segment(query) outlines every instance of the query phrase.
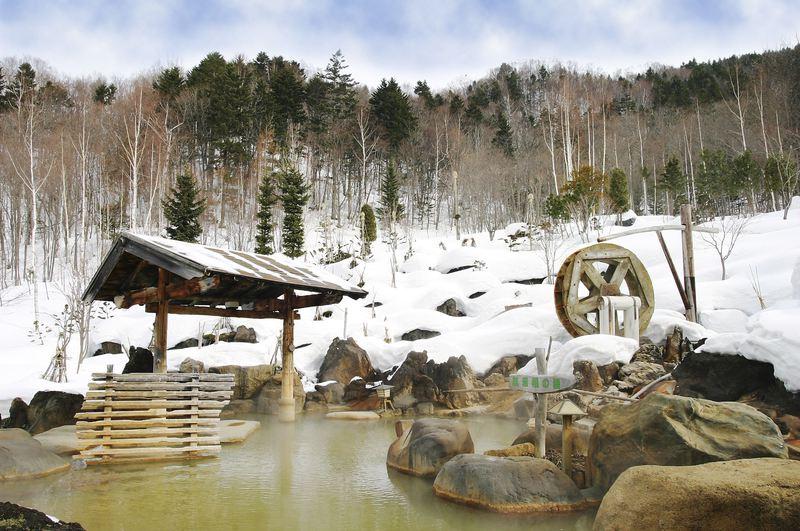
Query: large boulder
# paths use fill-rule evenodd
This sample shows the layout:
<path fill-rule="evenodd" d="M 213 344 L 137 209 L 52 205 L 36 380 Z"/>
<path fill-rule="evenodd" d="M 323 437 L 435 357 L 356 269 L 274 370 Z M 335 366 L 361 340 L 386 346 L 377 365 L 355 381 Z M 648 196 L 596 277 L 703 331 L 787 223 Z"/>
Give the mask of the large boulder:
<path fill-rule="evenodd" d="M 153 373 L 153 355 L 151 351 L 144 348 L 131 346 L 128 354 L 129 359 L 122 371 L 123 374 L 136 373 Z"/>
<path fill-rule="evenodd" d="M 367 380 L 374 372 L 367 352 L 363 349 L 351 338 L 344 340 L 335 338 L 330 345 L 324 358 L 317 376 L 319 382 L 335 381 L 347 385 L 355 376 Z"/>
<path fill-rule="evenodd" d="M 458 303 L 455 299 L 451 298 L 445 301 L 436 308 L 437 311 L 449 316 L 458 317 L 465 316 L 465 313 L 460 310 Z"/>
<path fill-rule="evenodd" d="M 227 374 L 234 374 L 234 385 L 232 393 L 232 399 L 247 399 L 254 398 L 258 393 L 263 385 L 273 377 L 273 366 L 265 364 L 263 365 L 247 366 L 229 365 L 208 368 L 208 373 Z"/>
<path fill-rule="evenodd" d="M 28 414 L 28 406 L 22 398 L 17 397 L 12 400 L 9 409 L 9 416 L 0 423 L 0 427 L 5 428 L 25 428 L 29 425 Z"/>
<path fill-rule="evenodd" d="M 222 410 L 220 414 L 220 419 L 241 419 L 248 415 L 256 413 L 256 402 L 251 399 L 236 399 L 230 401 Z"/>
<path fill-rule="evenodd" d="M 255 399 L 256 407 L 256 412 L 263 414 L 277 415 L 279 410 L 279 402 L 281 395 L 281 374 L 276 374 L 267 380 L 261 387 Z M 299 373 L 295 370 L 294 377 L 293 395 L 295 400 L 295 412 L 299 413 L 303 411 L 305 403 L 306 394 L 303 388 Z"/>
<path fill-rule="evenodd" d="M 75 455 L 82 449 L 76 432 L 77 426 L 73 425 L 63 425 L 35 435 L 34 438 L 42 444 L 43 448 L 59 455 Z"/>
<path fill-rule="evenodd" d="M 18 428 L 0 429 L 0 480 L 21 479 L 34 478 L 65 470 L 70 466 L 69 461 L 43 448 L 41 443 L 33 438 L 28 432 Z"/>
<path fill-rule="evenodd" d="M 401 340 L 406 341 L 415 341 L 419 340 L 432 338 L 441 335 L 441 333 L 437 331 L 419 328 L 408 331 L 402 334 Z"/>
<path fill-rule="evenodd" d="M 485 378 L 492 374 L 499 374 L 505 377 L 516 372 L 527 364 L 532 358 L 532 356 L 519 354 L 521 355 L 515 355 L 505 356 L 496 361 L 484 375 Z"/>
<path fill-rule="evenodd" d="M 48 515 L 40 511 L 24 507 L 8 502 L 0 502 L 0 525 L 2 529 L 11 530 L 46 530 L 69 531 L 82 531 L 85 529 L 79 524 L 60 521 L 55 521 Z"/>
<path fill-rule="evenodd" d="M 666 374 L 666 370 L 662 365 L 655 363 L 640 361 L 621 366 L 618 376 L 619 380 L 615 381 L 615 384 L 618 389 L 625 392 L 630 392 L 634 391 Z"/>
<path fill-rule="evenodd" d="M 459 357 L 451 356 L 445 363 L 437 364 L 431 360 L 426 363 L 426 372 L 431 378 L 441 392 L 455 390 L 478 389 L 484 386 L 477 379 L 464 355 Z M 480 403 L 480 393 L 475 392 L 471 393 L 451 393 L 446 395 L 447 402 L 455 408 L 468 407 Z"/>
<path fill-rule="evenodd" d="M 589 360 L 578 360 L 573 363 L 573 373 L 576 377 L 576 382 L 575 387 L 580 390 L 595 392 L 601 391 L 604 386 L 604 382 L 596 364 Z"/>
<path fill-rule="evenodd" d="M 33 435 L 44 432 L 53 428 L 66 425 L 76 424 L 75 414 L 80 411 L 84 400 L 83 395 L 56 391 L 40 391 L 35 394 L 28 407 L 29 432 Z"/>
<path fill-rule="evenodd" d="M 203 362 L 187 357 L 181 363 L 179 367 L 179 372 L 184 373 L 201 373 L 205 372 L 205 366 Z"/>
<path fill-rule="evenodd" d="M 412 423 L 397 422 L 396 431 L 402 430 L 397 439 L 390 445 L 387 456 L 387 466 L 393 469 L 416 476 L 429 477 L 435 476 L 446 462 L 458 454 L 470 453 L 474 452 L 474 445 L 469 432 L 465 424 L 457 420 L 425 418 L 416 420 Z"/>
<path fill-rule="evenodd" d="M 611 404 L 603 409 L 591 435 L 589 447 L 590 472 L 594 484 L 606 491 L 623 471 L 633 466 L 649 464 L 662 465 L 692 465 L 715 461 L 761 457 L 787 457 L 787 448 L 777 427 L 769 418 L 748 405 L 737 403 L 719 403 L 706 400 L 659 394 L 652 394 L 634 403 L 622 405 Z"/>
<path fill-rule="evenodd" d="M 410 352 L 404 361 L 391 377 L 387 383 L 393 386 L 392 397 L 394 406 L 402 409 L 412 406 L 418 402 L 443 402 L 442 394 L 432 378 L 427 374 L 428 368 L 427 352 Z"/>
<path fill-rule="evenodd" d="M 315 390 L 320 393 L 324 402 L 328 404 L 340 404 L 344 402 L 345 386 L 337 381 L 324 384 L 318 384 L 315 386 Z"/>
<path fill-rule="evenodd" d="M 590 505 L 570 478 L 548 460 L 526 456 L 508 457 L 497 457 L 473 454 L 456 456 L 445 464 L 436 477 L 433 487 L 435 495 L 449 500 L 491 511 L 509 513 L 522 513 L 546 511 L 565 511 L 583 509 Z"/>
<path fill-rule="evenodd" d="M 623 472 L 605 496 L 598 511 L 594 525 L 594 530 L 661 529 L 697 529 L 726 531 L 734 529 L 800 529 L 800 462 L 779 459 L 763 458 L 709 463 L 693 466 L 636 466 Z"/>
<path fill-rule="evenodd" d="M 675 393 L 683 396 L 698 397 L 719 401 L 735 401 L 745 394 L 772 385 L 775 379 L 772 364 L 748 359 L 743 356 L 701 352 L 696 352 L 689 355 L 671 372 L 677 383 Z"/>
<path fill-rule="evenodd" d="M 236 328 L 231 341 L 236 342 L 257 343 L 257 335 L 254 329 L 241 325 Z"/>

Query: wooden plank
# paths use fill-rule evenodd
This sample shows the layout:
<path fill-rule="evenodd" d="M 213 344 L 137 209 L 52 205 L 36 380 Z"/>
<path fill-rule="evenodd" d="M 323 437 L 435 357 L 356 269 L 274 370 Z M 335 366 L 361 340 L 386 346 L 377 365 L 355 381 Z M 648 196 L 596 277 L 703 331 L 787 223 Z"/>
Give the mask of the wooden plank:
<path fill-rule="evenodd" d="M 175 283 L 169 283 L 164 287 L 166 300 L 193 298 L 206 292 L 219 287 L 221 283 L 220 277 L 216 275 L 212 276 L 200 278 L 194 278 Z M 159 302 L 159 288 L 156 286 L 146 288 L 139 290 L 125 293 L 116 297 L 114 302 L 118 308 L 126 309 L 136 305 L 141 305 Z"/>
<path fill-rule="evenodd" d="M 94 390 L 86 392 L 86 399 L 119 398 L 161 399 L 195 397 L 202 400 L 230 400 L 231 394 L 230 390 L 220 391 L 201 391 L 196 389 L 178 390 L 155 390 L 151 391 L 139 390 L 116 390 L 110 388 L 106 390 Z"/>
<path fill-rule="evenodd" d="M 137 410 L 123 411 L 99 412 L 80 412 L 75 414 L 76 419 L 120 418 L 155 417 L 178 417 L 192 415 L 192 410 L 167 410 L 160 408 L 158 409 Z M 200 417 L 218 417 L 222 409 L 202 409 L 199 414 Z"/>
<path fill-rule="evenodd" d="M 105 427 L 100 430 L 85 430 L 76 432 L 79 439 L 94 439 L 100 437 L 107 436 L 111 438 L 164 437 L 178 436 L 184 434 L 193 434 L 213 436 L 218 435 L 219 431 L 217 427 L 199 427 L 191 426 L 173 427 L 141 428 L 139 429 L 113 429 L 110 427 Z"/>
<path fill-rule="evenodd" d="M 208 382 L 200 382 L 196 384 L 190 383 L 154 382 L 92 382 L 88 384 L 90 392 L 97 392 L 106 389 L 110 389 L 114 391 L 151 391 L 155 392 L 164 391 L 180 391 L 191 392 L 197 390 L 205 392 L 226 392 L 232 390 L 233 382 L 222 382 L 218 383 Z"/>
<path fill-rule="evenodd" d="M 684 224 L 678 225 L 659 225 L 632 229 L 598 237 L 596 241 L 601 242 L 636 234 L 655 231 L 676 230 L 684 230 Z M 719 229 L 702 227 L 694 227 L 690 229 L 696 232 L 715 233 L 719 232 Z"/>
<path fill-rule="evenodd" d="M 190 419 L 179 419 L 151 418 L 149 419 L 120 419 L 98 420 L 78 420 L 77 425 L 78 429 L 92 429 L 109 427 L 113 429 L 161 427 L 179 427 L 189 425 L 193 423 L 199 426 L 218 426 L 220 418 L 198 418 L 195 423 Z"/>
<path fill-rule="evenodd" d="M 191 442 L 196 441 L 197 446 L 204 445 L 213 445 L 220 444 L 220 440 L 218 436 L 206 436 L 193 438 L 187 437 L 161 437 L 139 438 L 119 438 L 101 441 L 93 440 L 82 440 L 78 442 L 78 448 L 94 448 L 99 446 L 110 447 L 171 447 L 179 445 L 187 445 Z"/>
<path fill-rule="evenodd" d="M 283 319 L 283 313 L 274 311 L 243 310 L 227 308 L 220 308 L 208 306 L 185 306 L 170 304 L 167 308 L 168 313 L 172 314 L 187 315 L 201 315 L 222 317 L 243 318 L 268 319 Z M 157 311 L 157 306 L 152 304 L 145 305 L 145 311 L 149 313 L 153 313 Z M 299 314 L 296 314 L 296 318 L 299 318 Z"/>
<path fill-rule="evenodd" d="M 199 400 L 195 399 L 189 400 L 154 400 L 84 400 L 82 407 L 82 411 L 91 411 L 102 408 L 111 407 L 116 410 L 145 409 L 174 409 L 189 408 L 196 406 L 202 409 L 220 409 L 226 405 L 230 401 L 226 400 Z"/>
<path fill-rule="evenodd" d="M 110 375 L 113 379 L 115 383 L 120 382 L 182 382 L 191 383 L 194 373 L 171 373 L 161 374 L 139 373 L 117 374 L 115 373 Z M 234 382 L 234 374 L 200 373 L 199 378 L 200 382 Z M 92 379 L 105 380 L 107 373 L 92 373 Z"/>
<path fill-rule="evenodd" d="M 148 448 L 94 448 L 81 451 L 81 456 L 89 457 L 96 456 L 129 456 L 133 457 L 137 456 L 158 455 L 170 455 L 183 454 L 193 452 L 203 452 L 220 453 L 220 446 L 198 446 L 196 447 L 170 447 Z"/>

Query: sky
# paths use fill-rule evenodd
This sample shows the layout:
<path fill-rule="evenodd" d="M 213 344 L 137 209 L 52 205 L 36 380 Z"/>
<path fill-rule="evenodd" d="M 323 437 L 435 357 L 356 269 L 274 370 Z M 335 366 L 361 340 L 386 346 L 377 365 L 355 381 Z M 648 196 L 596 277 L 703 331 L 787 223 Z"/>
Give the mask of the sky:
<path fill-rule="evenodd" d="M 797 44 L 799 36 L 800 0 L 526 0 L 504 1 L 458 0 L 103 0 L 0 0 L 0 57 L 37 58 L 46 61 L 55 72 L 78 77 L 124 77 L 175 64 L 189 69 L 213 50 L 231 58 L 241 54 L 250 59 L 261 51 L 295 59 L 312 71 L 323 68 L 334 51 L 341 49 L 356 80 L 371 87 L 391 76 L 408 85 L 424 78 L 436 90 L 457 86 L 483 76 L 503 62 L 518 64 L 530 61 L 561 62 L 611 74 L 640 71 L 652 64 L 678 65 L 693 58 L 703 60 Z"/>

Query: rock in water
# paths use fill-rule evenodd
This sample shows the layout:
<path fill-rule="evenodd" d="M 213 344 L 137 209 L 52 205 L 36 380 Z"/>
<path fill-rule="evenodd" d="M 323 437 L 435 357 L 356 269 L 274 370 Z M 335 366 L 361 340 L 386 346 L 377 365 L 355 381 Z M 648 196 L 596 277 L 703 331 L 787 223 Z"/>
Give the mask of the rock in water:
<path fill-rule="evenodd" d="M 22 530 L 47 530 L 70 531 L 83 531 L 84 529 L 79 523 L 60 522 L 55 522 L 46 514 L 37 510 L 24 507 L 8 502 L 0 502 L 0 523 L 3 529 L 13 530 L 17 529 Z"/>
<path fill-rule="evenodd" d="M 535 447 L 533 443 L 527 442 L 525 443 L 515 444 L 507 448 L 492 450 L 487 450 L 484 455 L 496 457 L 502 457 L 535 456 Z"/>
<path fill-rule="evenodd" d="M 324 384 L 317 384 L 315 387 L 316 391 L 320 393 L 325 403 L 330 404 L 340 404 L 344 402 L 345 386 L 337 381 L 335 382 Z"/>
<path fill-rule="evenodd" d="M 122 372 L 123 374 L 136 373 L 153 373 L 153 356 L 152 352 L 144 348 L 131 346 L 129 352 L 129 360 L 124 367 Z"/>
<path fill-rule="evenodd" d="M 344 340 L 335 338 L 330 345 L 324 358 L 317 377 L 319 383 L 333 380 L 345 385 L 349 383 L 355 377 L 366 379 L 374 373 L 368 354 L 351 338 Z"/>
<path fill-rule="evenodd" d="M 777 426 L 766 416 L 749 406 L 738 403 L 719 403 L 706 400 L 659 394 L 652 394 L 635 403 L 623 405 L 612 404 L 603 409 L 591 435 L 589 446 L 589 462 L 594 485 L 606 491 L 623 471 L 633 466 L 649 464 L 662 465 L 693 465 L 707 462 L 760 457 L 787 458 L 787 449 Z"/>
<path fill-rule="evenodd" d="M 254 398 L 258 393 L 262 386 L 273 377 L 273 365 L 262 365 L 248 366 L 228 365 L 208 368 L 209 373 L 226 374 L 232 374 L 235 376 L 232 394 L 232 399 L 247 399 Z"/>
<path fill-rule="evenodd" d="M 281 374 L 276 374 L 269 378 L 266 383 L 262 385 L 255 399 L 257 412 L 264 414 L 277 415 L 279 410 L 279 400 L 281 396 Z M 303 388 L 299 373 L 295 370 L 294 375 L 293 396 L 295 400 L 295 412 L 299 413 L 303 411 L 305 403 L 306 394 Z"/>
<path fill-rule="evenodd" d="M 526 456 L 514 457 L 495 457 L 483 455 L 458 455 L 446 463 L 436 477 L 433 487 L 434 493 L 442 498 L 487 510 L 508 513 L 523 513 L 543 511 L 563 511 L 583 509 L 590 505 L 574 483 L 550 461 Z"/>
<path fill-rule="evenodd" d="M 459 421 L 447 419 L 437 419 L 428 418 L 415 420 L 411 425 L 396 423 L 396 430 L 403 428 L 402 432 L 389 448 L 387 456 L 387 466 L 398 471 L 417 476 L 428 477 L 435 476 L 446 462 L 458 454 L 470 453 L 474 452 L 474 445 L 466 425 Z"/>
<path fill-rule="evenodd" d="M 426 366 L 426 371 L 440 391 L 471 389 L 477 389 L 484 386 L 477 379 L 464 355 L 458 357 L 452 356 L 444 363 L 439 364 L 429 361 Z M 479 393 L 453 393 L 445 395 L 452 406 L 456 408 L 468 407 L 480 403 Z"/>
<path fill-rule="evenodd" d="M 66 425 L 76 424 L 75 414 L 80 411 L 84 400 L 83 395 L 56 391 L 39 391 L 34 396 L 28 408 L 29 432 L 33 435 L 44 432 L 53 428 Z"/>
<path fill-rule="evenodd" d="M 247 415 L 256 413 L 256 404 L 254 400 L 248 399 L 234 399 L 229 402 L 222 410 L 220 414 L 220 419 L 240 419 Z"/>
<path fill-rule="evenodd" d="M 395 407 L 404 408 L 412 406 L 417 402 L 442 402 L 441 393 L 431 377 L 426 374 L 428 361 L 426 352 L 410 352 L 404 361 L 391 377 L 387 383 L 393 386 L 392 397 Z"/>
<path fill-rule="evenodd" d="M 780 459 L 762 458 L 710 463 L 685 467 L 637 466 L 623 472 L 602 500 L 593 528 L 599 531 L 625 529 L 697 529 L 725 531 L 735 529 L 770 529 L 781 530 L 800 529 L 800 462 Z"/>
<path fill-rule="evenodd" d="M 23 479 L 39 477 L 52 473 L 67 470 L 70 462 L 43 448 L 40 442 L 36 440 L 24 430 L 16 428 L 0 430 L 0 480 Z"/>

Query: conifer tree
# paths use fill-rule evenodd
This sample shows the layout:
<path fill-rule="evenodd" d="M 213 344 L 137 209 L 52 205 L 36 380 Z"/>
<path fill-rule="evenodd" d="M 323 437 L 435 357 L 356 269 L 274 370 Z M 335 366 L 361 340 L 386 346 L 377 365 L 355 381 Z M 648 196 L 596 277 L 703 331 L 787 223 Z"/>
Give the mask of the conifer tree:
<path fill-rule="evenodd" d="M 169 224 L 166 229 L 169 239 L 195 243 L 202 232 L 199 221 L 199 217 L 205 209 L 206 203 L 204 198 L 199 197 L 199 190 L 192 175 L 187 171 L 178 175 L 176 185 L 171 191 L 171 196 L 163 201 L 164 214 Z"/>
<path fill-rule="evenodd" d="M 624 171 L 619 168 L 613 168 L 609 174 L 609 190 L 608 195 L 612 212 L 619 214 L 623 213 L 630 208 L 627 177 Z"/>
<path fill-rule="evenodd" d="M 400 201 L 400 184 L 396 169 L 394 162 L 390 160 L 387 166 L 387 170 L 382 182 L 381 191 L 380 205 L 378 213 L 384 223 L 388 227 L 392 230 L 393 225 L 402 218 L 404 212 L 404 208 Z"/>
<path fill-rule="evenodd" d="M 272 254 L 274 251 L 274 227 L 273 208 L 277 201 L 276 191 L 274 183 L 274 176 L 265 172 L 262 178 L 257 199 L 258 205 L 257 219 L 258 219 L 255 241 L 256 241 L 255 252 L 261 254 Z"/>
<path fill-rule="evenodd" d="M 303 210 L 309 198 L 308 187 L 304 181 L 303 176 L 295 168 L 285 168 L 280 172 L 279 183 L 284 214 L 282 229 L 282 242 L 283 252 L 290 257 L 295 258 L 303 255 L 304 237 Z"/>
<path fill-rule="evenodd" d="M 402 142 L 408 138 L 416 127 L 416 118 L 412 110 L 408 96 L 402 91 L 396 80 L 392 78 L 388 81 L 383 79 L 377 89 L 371 94 L 370 101 L 372 113 L 381 129 L 382 135 L 392 152 L 396 151 Z"/>
<path fill-rule="evenodd" d="M 498 111 L 496 118 L 497 129 L 492 140 L 492 145 L 499 149 L 503 154 L 510 158 L 514 156 L 514 149 L 512 133 L 510 125 L 504 113 L 500 111 Z"/>
<path fill-rule="evenodd" d="M 369 204 L 364 204 L 361 209 L 362 223 L 363 224 L 361 237 L 364 244 L 364 255 L 368 255 L 370 251 L 370 244 L 377 239 L 377 231 L 375 214 L 372 208 Z"/>
<path fill-rule="evenodd" d="M 661 175 L 661 185 L 664 189 L 667 195 L 667 214 L 671 215 L 678 198 L 683 194 L 685 186 L 686 178 L 681 169 L 677 157 L 671 155 L 664 168 Z"/>

